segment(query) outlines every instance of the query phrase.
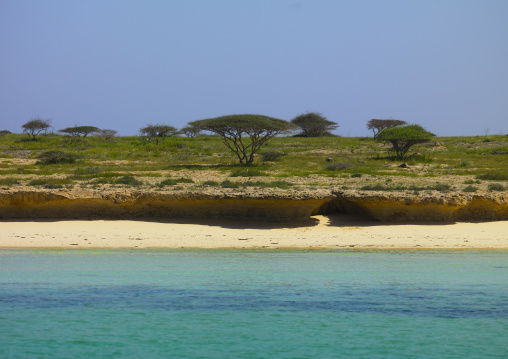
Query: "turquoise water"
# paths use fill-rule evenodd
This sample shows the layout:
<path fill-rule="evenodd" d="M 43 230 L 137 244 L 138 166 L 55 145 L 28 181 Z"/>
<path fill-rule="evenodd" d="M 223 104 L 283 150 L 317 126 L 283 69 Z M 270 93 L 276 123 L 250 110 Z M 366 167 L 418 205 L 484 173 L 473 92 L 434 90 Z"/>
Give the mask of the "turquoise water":
<path fill-rule="evenodd" d="M 266 250 L 0 250 L 0 358 L 340 358 L 508 358 L 508 251 L 288 251 Z"/>

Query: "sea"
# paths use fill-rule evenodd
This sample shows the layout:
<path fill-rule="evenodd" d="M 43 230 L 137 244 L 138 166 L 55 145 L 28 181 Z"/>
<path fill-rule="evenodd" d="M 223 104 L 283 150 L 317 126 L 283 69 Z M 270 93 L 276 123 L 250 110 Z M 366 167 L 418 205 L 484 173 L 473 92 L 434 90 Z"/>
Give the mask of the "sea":
<path fill-rule="evenodd" d="M 2 249 L 0 253 L 0 358 L 390 358 L 508 358 L 508 250 L 350 250 L 118 249 Z"/>

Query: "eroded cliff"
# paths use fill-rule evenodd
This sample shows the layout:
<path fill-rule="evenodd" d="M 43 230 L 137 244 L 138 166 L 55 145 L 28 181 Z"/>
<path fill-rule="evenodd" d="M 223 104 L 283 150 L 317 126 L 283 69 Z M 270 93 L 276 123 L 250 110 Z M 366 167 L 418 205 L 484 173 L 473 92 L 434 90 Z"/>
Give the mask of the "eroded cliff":
<path fill-rule="evenodd" d="M 60 218 L 64 219 L 91 218 L 96 219 L 125 218 L 218 218 L 263 220 L 280 222 L 303 221 L 316 214 L 344 213 L 361 215 L 366 219 L 389 222 L 408 221 L 479 221 L 508 220 L 508 196 L 504 194 L 485 196 L 463 195 L 451 194 L 435 196 L 410 196 L 406 194 L 367 194 L 354 191 L 348 192 L 332 190 L 313 194 L 309 193 L 264 194 L 260 193 L 217 193 L 213 194 L 193 193 L 176 194 L 170 193 L 130 191 L 40 191 L 9 191 L 0 193 L 0 219 L 11 219 Z"/>

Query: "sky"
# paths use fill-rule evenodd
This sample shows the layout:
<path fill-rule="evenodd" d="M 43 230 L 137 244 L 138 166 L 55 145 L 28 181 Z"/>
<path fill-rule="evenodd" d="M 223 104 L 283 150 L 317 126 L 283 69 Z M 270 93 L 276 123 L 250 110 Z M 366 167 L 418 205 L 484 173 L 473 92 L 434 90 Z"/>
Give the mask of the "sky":
<path fill-rule="evenodd" d="M 508 134 L 508 0 L 498 0 L 143 0 L 0 0 L 0 129 L 20 133 L 22 125 L 33 118 L 51 119 L 54 131 L 75 125 L 117 130 L 120 135 L 135 135 L 148 124 L 165 124 L 181 128 L 191 121 L 231 114 L 258 114 L 289 120 L 305 112 L 317 112 L 340 125 L 333 133 L 343 136 L 370 136 L 366 123 L 371 119 L 396 119 L 419 124 L 439 136 Z"/>

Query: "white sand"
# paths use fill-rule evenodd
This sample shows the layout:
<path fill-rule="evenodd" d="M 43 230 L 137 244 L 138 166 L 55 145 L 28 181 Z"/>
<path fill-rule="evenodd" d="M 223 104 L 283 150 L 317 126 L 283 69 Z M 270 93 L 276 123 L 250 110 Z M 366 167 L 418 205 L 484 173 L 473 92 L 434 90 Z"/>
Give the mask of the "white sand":
<path fill-rule="evenodd" d="M 0 222 L 0 248 L 203 248 L 447 248 L 508 248 L 508 221 L 476 223 L 464 223 L 442 224 L 438 223 L 420 224 L 392 224 L 373 222 L 362 222 L 350 216 L 339 216 L 315 216 L 310 223 L 295 226 L 280 224 L 252 222 L 185 221 L 169 222 L 118 220 L 78 221 L 34 221 Z"/>

